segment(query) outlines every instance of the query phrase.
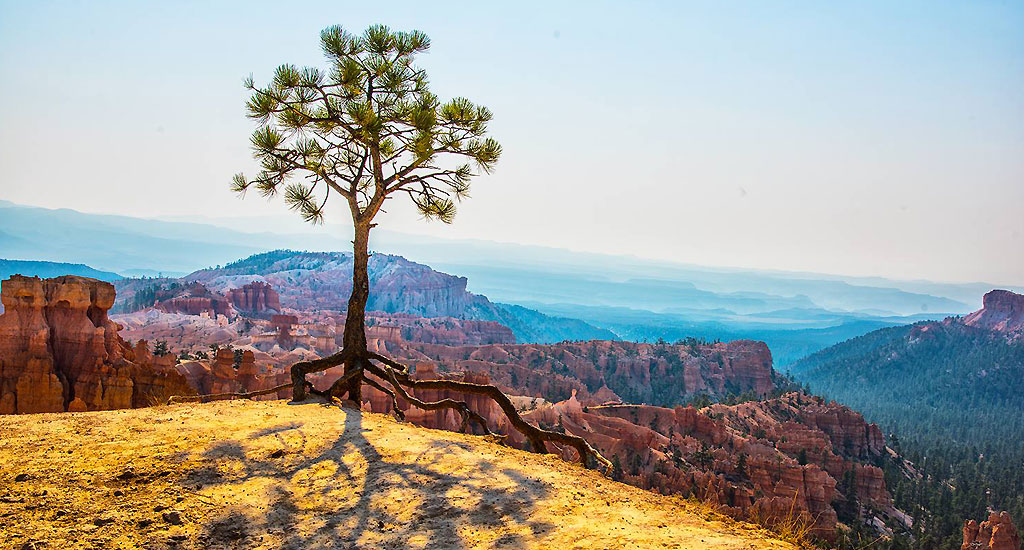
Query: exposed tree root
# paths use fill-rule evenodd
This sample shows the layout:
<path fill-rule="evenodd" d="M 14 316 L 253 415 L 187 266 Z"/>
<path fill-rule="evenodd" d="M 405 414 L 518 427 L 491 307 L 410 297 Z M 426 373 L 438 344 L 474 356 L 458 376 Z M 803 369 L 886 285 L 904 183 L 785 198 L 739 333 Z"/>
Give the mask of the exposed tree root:
<path fill-rule="evenodd" d="M 297 401 L 301 401 L 305 400 L 307 388 L 306 375 L 311 373 L 320 372 L 345 363 L 355 358 L 355 354 L 350 348 L 345 348 L 340 351 L 332 355 L 311 361 L 305 361 L 294 364 L 290 370 L 293 389 L 293 400 Z M 346 372 L 346 376 L 350 374 L 357 371 Z"/>
<path fill-rule="evenodd" d="M 329 398 L 336 398 L 340 399 L 345 393 L 347 389 L 347 384 L 356 377 L 362 375 L 362 368 L 351 370 L 336 380 L 326 392 L 320 392 L 310 387 L 309 392 Z M 308 384 L 303 378 L 303 383 Z M 294 399 L 294 391 L 293 389 L 293 401 Z"/>
<path fill-rule="evenodd" d="M 607 472 L 611 470 L 611 463 L 605 458 L 584 439 L 574 435 L 544 430 L 525 421 L 519 414 L 514 405 L 507 395 L 495 386 L 448 380 L 414 380 L 408 373 L 408 369 L 403 365 L 391 359 L 368 351 L 368 357 L 383 364 L 379 366 L 371 364 L 366 365 L 365 370 L 391 383 L 398 395 L 417 407 L 430 410 L 442 408 L 452 408 L 459 411 L 463 416 L 462 430 L 467 429 L 467 424 L 471 421 L 479 425 L 486 433 L 490 433 L 483 418 L 471 409 L 464 402 L 447 399 L 433 403 L 427 403 L 410 396 L 403 387 L 453 391 L 463 393 L 487 396 L 497 403 L 514 428 L 525 436 L 530 443 L 534 452 L 547 453 L 546 441 L 569 446 L 576 450 L 582 463 L 589 468 L 595 467 Z"/>
<path fill-rule="evenodd" d="M 434 402 L 425 402 L 409 394 L 402 386 L 397 379 L 394 370 L 384 367 L 376 367 L 371 364 L 369 368 L 370 372 L 387 380 L 394 388 L 396 393 L 413 405 L 421 409 L 428 410 L 453 409 L 460 413 L 462 420 L 460 431 L 467 432 L 471 421 L 483 430 L 485 436 L 491 434 L 486 424 L 486 420 L 476 412 L 471 410 L 466 403 L 447 398 Z"/>
<path fill-rule="evenodd" d="M 223 393 L 217 394 L 206 394 L 191 396 L 172 396 L 167 400 L 167 404 L 194 402 L 202 402 L 229 399 L 251 399 L 255 397 L 276 393 L 287 388 L 293 388 L 293 396 L 295 392 L 295 379 L 296 368 L 303 369 L 310 373 L 325 370 L 341 364 L 348 355 L 343 350 L 333 355 L 312 361 L 298 363 L 292 366 L 292 381 L 272 388 L 250 392 Z M 332 392 L 362 373 L 361 369 L 347 373 L 336 381 L 330 390 L 326 392 L 317 391 L 306 379 L 304 375 L 300 378 L 303 393 L 309 393 L 330 399 Z"/>
<path fill-rule="evenodd" d="M 364 376 L 362 381 L 381 392 L 389 395 L 392 401 L 392 410 L 396 417 L 397 417 L 401 420 L 405 420 L 405 415 L 399 406 L 399 403 L 396 394 L 376 381 L 372 378 Z"/>
<path fill-rule="evenodd" d="M 388 359 L 383 367 L 368 367 L 369 372 L 376 374 L 378 369 L 384 371 L 391 380 L 392 385 L 404 393 L 402 386 L 425 389 L 444 390 L 487 396 L 497 403 L 514 428 L 525 436 L 530 443 L 534 452 L 547 453 L 545 441 L 570 446 L 576 450 L 582 463 L 587 467 L 610 471 L 611 463 L 584 439 L 574 435 L 545 430 L 526 422 L 519 414 L 514 405 L 507 395 L 495 386 L 448 380 L 414 380 L 409 376 L 404 368 L 399 372 L 389 367 L 395 361 Z M 376 354 L 371 354 L 374 359 L 381 358 Z M 456 402 L 463 406 L 469 407 L 463 402 Z M 482 420 L 477 413 L 471 413 Z"/>
<path fill-rule="evenodd" d="M 513 428 L 525 436 L 534 452 L 547 453 L 547 442 L 571 447 L 576 450 L 582 464 L 588 468 L 596 468 L 606 473 L 611 471 L 611 463 L 583 438 L 569 434 L 545 430 L 531 424 L 522 418 L 509 397 L 496 386 L 440 379 L 434 380 L 414 380 L 406 366 L 387 357 L 369 351 L 357 352 L 345 349 L 321 359 L 296 363 L 291 368 L 291 383 L 256 392 L 172 397 L 169 402 L 190 402 L 236 398 L 250 398 L 275 392 L 292 386 L 294 401 L 304 401 L 309 393 L 328 399 L 340 399 L 352 386 L 351 382 L 356 378 L 390 397 L 395 415 L 404 420 L 404 414 L 399 406 L 399 398 L 422 410 L 453 409 L 462 417 L 461 431 L 469 433 L 471 424 L 476 426 L 486 435 L 492 435 L 485 419 L 464 402 L 449 398 L 431 402 L 424 401 L 410 394 L 405 388 L 456 392 L 485 396 L 493 400 L 501 409 Z M 317 391 L 305 378 L 307 374 L 323 371 L 343 364 L 352 368 L 332 384 L 328 391 Z"/>

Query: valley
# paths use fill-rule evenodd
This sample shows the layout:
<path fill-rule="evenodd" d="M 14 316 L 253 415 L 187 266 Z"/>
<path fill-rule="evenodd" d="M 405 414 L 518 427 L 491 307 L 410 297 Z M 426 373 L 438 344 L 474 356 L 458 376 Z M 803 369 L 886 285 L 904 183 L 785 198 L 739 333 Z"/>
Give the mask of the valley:
<path fill-rule="evenodd" d="M 979 297 L 994 286 L 984 283 L 950 284 L 691 266 L 631 257 L 603 255 L 481 241 L 432 239 L 381 230 L 375 234 L 374 247 L 388 258 L 400 258 L 412 265 L 426 265 L 436 273 L 449 272 L 466 281 L 465 292 L 487 297 L 490 304 L 475 312 L 459 310 L 458 314 L 500 321 L 520 334 L 519 342 L 556 342 L 562 339 L 613 339 L 672 342 L 689 337 L 717 340 L 753 339 L 767 342 L 780 369 L 811 353 L 875 329 L 967 313 L 980 307 Z M 346 228 L 314 233 L 257 232 L 257 223 L 230 223 L 230 228 L 210 225 L 200 219 L 194 222 L 155 220 L 28 207 L 0 200 L 0 247 L 6 257 L 37 260 L 78 261 L 94 268 L 129 276 L 184 278 L 193 273 L 213 273 L 227 261 L 277 249 L 347 250 Z M 49 272 L 22 269 L 21 273 L 46 276 Z M 88 242 L 105 242 L 100 250 Z M 1004 287 L 1024 293 L 1024 287 Z M 343 293 L 334 300 L 344 303 Z"/>
<path fill-rule="evenodd" d="M 912 361 L 889 345 L 905 337 L 921 362 L 949 347 L 947 334 L 973 334 L 971 342 L 1016 343 L 1021 324 L 1016 294 L 986 295 L 985 308 L 968 316 L 879 330 L 845 343 L 798 361 L 788 375 L 776 370 L 770 347 L 755 340 L 714 341 L 692 337 L 649 343 L 608 339 L 592 324 L 520 308 L 516 312 L 530 331 L 516 330 L 508 307 L 467 291 L 467 281 L 391 255 L 375 254 L 370 266 L 374 302 L 369 303 L 366 334 L 371 348 L 409 365 L 415 379 L 447 379 L 495 385 L 513 397 L 527 422 L 588 438 L 614 465 L 611 478 L 665 495 L 682 495 L 729 515 L 777 529 L 782 525 L 801 525 L 809 537 L 842 545 L 873 532 L 888 536 L 921 532 L 924 524 L 958 537 L 960 517 L 984 517 L 984 506 L 955 506 L 947 516 L 909 496 L 907 491 L 926 492 L 935 484 L 919 477 L 926 447 L 935 466 L 941 439 L 973 432 L 932 433 L 910 424 L 912 411 L 936 410 L 953 416 L 924 422 L 952 427 L 960 407 L 927 408 L 913 402 L 913 392 L 890 396 L 864 385 L 865 370 L 843 359 L 858 376 L 846 382 L 830 363 L 836 354 L 870 350 L 889 361 Z M 3 283 L 5 315 L 0 317 L 0 335 L 8 334 L 0 386 L 5 412 L 80 411 L 137 407 L 179 396 L 257 391 L 287 385 L 290 364 L 329 355 L 340 347 L 351 274 L 351 256 L 281 250 L 258 255 L 177 278 L 117 279 L 113 286 L 83 278 L 12 279 Z M 49 313 L 58 296 L 85 296 L 77 315 L 106 328 L 102 368 L 89 367 L 88 350 L 95 346 L 66 312 L 60 319 Z M 969 392 L 997 405 L 1021 359 L 1005 356 L 1009 371 L 989 370 Z M 53 355 L 46 348 L 10 348 L 27 326 L 42 326 L 71 348 Z M 469 399 L 470 406 L 515 447 L 529 447 L 491 402 Z M 401 417 L 423 427 L 460 431 L 460 421 L 450 414 L 420 412 L 399 398 Z M 367 386 L 363 409 L 377 413 L 397 413 L 391 398 Z M 864 388 L 863 395 L 902 407 L 887 413 L 843 389 Z M 342 372 L 338 367 L 310 377 L 315 386 L 326 390 Z M 995 491 L 987 500 L 1018 515 L 1010 494 Z M 986 446 L 986 455 L 1002 460 L 1016 457 L 1015 450 Z M 416 392 L 421 399 L 468 398 L 455 392 Z M 1006 486 L 1006 474 L 989 469 L 982 479 Z M 999 424 L 1005 439 L 1022 428 L 1011 421 Z M 970 414 L 1011 416 L 1016 405 L 1006 401 L 1005 410 Z M 913 384 L 888 385 L 887 391 L 918 392 Z M 288 398 L 291 390 L 286 387 L 259 399 Z M 929 385 L 951 387 L 941 376 L 929 376 Z M 108 322 L 90 312 L 114 310 Z M 573 450 L 556 451 L 573 461 Z M 884 376 L 902 376 L 888 366 Z M 809 382 L 811 395 L 796 382 Z"/>
<path fill-rule="evenodd" d="M 813 392 L 835 399 L 863 413 L 865 417 L 885 427 L 894 446 L 917 465 L 921 476 L 908 478 L 890 470 L 886 477 L 899 506 L 918 519 L 920 536 L 937 542 L 960 534 L 960 517 L 983 517 L 991 510 L 1006 510 L 1018 525 L 1024 518 L 1024 473 L 1019 466 L 1024 462 L 1024 340 L 1024 295 L 995 289 L 985 294 L 983 308 L 965 316 L 878 330 L 810 355 L 793 366 L 792 375 L 807 383 Z"/>

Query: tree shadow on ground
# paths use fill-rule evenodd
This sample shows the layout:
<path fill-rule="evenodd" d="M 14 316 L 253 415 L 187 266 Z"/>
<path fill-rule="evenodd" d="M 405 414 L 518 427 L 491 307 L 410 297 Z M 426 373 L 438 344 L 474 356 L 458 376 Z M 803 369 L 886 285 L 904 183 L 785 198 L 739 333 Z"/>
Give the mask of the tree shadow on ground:
<path fill-rule="evenodd" d="M 220 502 L 232 502 L 206 518 L 193 542 L 197 548 L 214 548 L 371 549 L 458 548 L 524 548 L 555 528 L 552 524 L 533 518 L 537 502 L 552 494 L 551 486 L 511 469 L 503 468 L 475 453 L 471 446 L 455 441 L 438 441 L 422 452 L 404 451 L 389 446 L 386 457 L 367 439 L 361 412 L 343 408 L 344 430 L 334 442 L 310 455 L 305 450 L 311 439 L 300 423 L 252 432 L 248 443 L 235 440 L 220 441 L 204 451 L 200 465 L 187 474 L 181 483 Z M 265 444 L 254 450 L 251 441 L 272 436 L 278 439 L 278 448 L 270 452 Z M 403 437 L 398 432 L 381 437 Z"/>

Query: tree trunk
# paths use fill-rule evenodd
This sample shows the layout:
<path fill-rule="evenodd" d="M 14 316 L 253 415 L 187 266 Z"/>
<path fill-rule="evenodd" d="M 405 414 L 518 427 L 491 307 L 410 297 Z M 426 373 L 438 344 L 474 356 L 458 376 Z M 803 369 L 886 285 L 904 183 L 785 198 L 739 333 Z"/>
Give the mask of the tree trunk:
<path fill-rule="evenodd" d="M 349 353 L 351 358 L 345 362 L 345 373 L 361 368 L 367 348 L 365 332 L 365 312 L 369 294 L 368 267 L 368 243 L 370 228 L 370 223 L 357 223 L 354 228 L 353 255 L 353 286 L 348 305 L 343 341 L 343 348 Z M 361 377 L 354 377 L 347 387 L 348 399 L 361 404 Z"/>

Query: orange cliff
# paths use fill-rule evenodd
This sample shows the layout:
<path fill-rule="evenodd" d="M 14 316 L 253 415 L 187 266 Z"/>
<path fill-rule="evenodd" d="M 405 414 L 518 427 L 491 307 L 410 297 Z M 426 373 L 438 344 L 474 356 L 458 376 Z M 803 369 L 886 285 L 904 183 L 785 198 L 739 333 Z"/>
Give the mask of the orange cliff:
<path fill-rule="evenodd" d="M 621 400 L 626 402 L 662 405 L 684 402 L 689 397 L 700 394 L 723 397 L 730 393 L 766 396 L 775 389 L 771 352 L 763 342 L 742 340 L 727 343 L 682 345 L 654 344 L 613 341 L 564 342 L 556 344 L 496 344 L 480 346 L 449 346 L 412 342 L 388 342 L 387 352 L 411 362 L 452 365 L 452 370 L 464 370 L 487 374 L 496 385 L 512 393 L 558 400 L 567 399 L 575 390 L 578 400 L 588 405 Z"/>
<path fill-rule="evenodd" d="M 583 437 L 622 467 L 622 481 L 664 494 L 693 495 L 740 519 L 757 519 L 767 524 L 793 519 L 811 526 L 815 534 L 826 539 L 834 537 L 838 520 L 836 506 L 853 498 L 870 514 L 900 521 L 905 517 L 894 508 L 880 468 L 860 462 L 876 459 L 885 452 L 885 443 L 879 428 L 844 406 L 795 392 L 780 398 L 729 406 L 715 405 L 700 410 L 690 407 L 665 408 L 645 405 L 584 406 L 573 393 L 569 399 L 553 405 L 537 397 L 512 396 L 525 419 L 547 429 L 562 430 Z M 456 392 L 414 392 L 423 400 L 460 399 L 486 419 L 492 430 L 508 435 L 507 442 L 525 449 L 527 444 L 492 401 Z M 399 404 L 409 421 L 431 428 L 458 430 L 462 420 L 451 411 L 419 411 L 400 399 Z M 431 363 L 417 364 L 414 378 L 446 377 L 474 383 L 492 382 L 486 373 L 468 371 L 439 373 Z M 364 386 L 364 408 L 377 412 L 390 412 L 393 406 L 390 396 Z M 575 460 L 573 449 L 549 448 L 562 454 L 566 459 Z M 853 480 L 844 487 L 838 480 Z"/>
<path fill-rule="evenodd" d="M 960 320 L 964 325 L 977 327 L 1004 333 L 1011 337 L 1024 337 L 1024 295 L 1005 290 L 992 290 L 984 295 L 982 309 L 965 316 Z"/>
<path fill-rule="evenodd" d="M 237 288 L 230 289 L 226 293 L 226 298 L 233 306 L 235 310 L 246 313 L 259 315 L 282 311 L 279 293 L 270 285 L 261 281 L 254 281 Z"/>
<path fill-rule="evenodd" d="M 188 380 L 189 385 L 200 394 L 213 394 L 249 392 L 267 389 L 283 384 L 290 379 L 286 370 L 275 374 L 266 372 L 256 365 L 256 357 L 252 350 L 241 350 L 236 363 L 236 351 L 230 348 L 219 348 L 212 361 L 199 361 L 191 360 L 180 363 L 174 367 Z M 292 392 L 288 389 L 275 394 L 269 394 L 261 397 L 261 399 L 289 398 Z"/>
<path fill-rule="evenodd" d="M 965 522 L 963 529 L 963 539 L 962 550 L 1021 550 L 1021 538 L 1009 514 L 1004 511 L 999 513 L 991 513 L 988 520 L 979 523 L 973 519 Z"/>
<path fill-rule="evenodd" d="M 877 458 L 885 449 L 880 431 L 858 414 L 842 406 L 799 393 L 791 393 L 779 398 L 731 405 L 714 405 L 700 410 L 690 407 L 667 408 L 639 405 L 621 405 L 584 408 L 560 404 L 530 412 L 526 416 L 546 426 L 560 426 L 567 431 L 585 437 L 610 458 L 618 458 L 625 482 L 665 494 L 693 495 L 738 518 L 757 519 L 768 524 L 793 518 L 813 526 L 813 533 L 827 539 L 833 537 L 837 523 L 836 504 L 848 498 L 854 498 L 873 512 L 899 520 L 901 514 L 893 508 L 891 498 L 885 487 L 881 469 L 858 461 Z M 852 471 L 852 487 L 841 487 L 838 481 Z"/>
<path fill-rule="evenodd" d="M 16 275 L 0 283 L 0 290 L 4 311 L 0 318 L 0 414 L 97 410 L 149 406 L 170 396 L 194 393 L 182 376 L 173 369 L 173 363 L 153 361 L 151 356 L 140 358 L 117 334 L 119 326 L 107 318 L 107 312 L 114 303 L 115 291 L 111 284 L 86 277 L 68 276 L 44 279 Z"/>

